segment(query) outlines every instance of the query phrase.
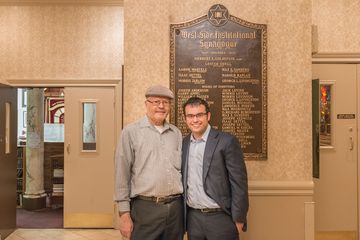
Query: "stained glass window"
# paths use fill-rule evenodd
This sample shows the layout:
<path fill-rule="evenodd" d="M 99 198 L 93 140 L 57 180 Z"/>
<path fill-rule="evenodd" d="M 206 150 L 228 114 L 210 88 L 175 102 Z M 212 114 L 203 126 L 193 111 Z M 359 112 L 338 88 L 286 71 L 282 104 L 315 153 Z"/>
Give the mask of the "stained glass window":
<path fill-rule="evenodd" d="M 331 146 L 332 144 L 331 132 L 332 133 L 331 111 L 332 85 L 330 84 L 320 84 L 320 146 Z"/>

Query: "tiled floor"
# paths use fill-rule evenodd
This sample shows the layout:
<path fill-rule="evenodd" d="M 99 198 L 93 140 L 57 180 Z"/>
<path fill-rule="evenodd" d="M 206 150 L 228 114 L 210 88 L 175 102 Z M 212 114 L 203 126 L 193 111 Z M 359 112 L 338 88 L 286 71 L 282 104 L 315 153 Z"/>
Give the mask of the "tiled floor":
<path fill-rule="evenodd" d="M 107 229 L 18 229 L 4 240 L 122 240 L 119 230 Z"/>

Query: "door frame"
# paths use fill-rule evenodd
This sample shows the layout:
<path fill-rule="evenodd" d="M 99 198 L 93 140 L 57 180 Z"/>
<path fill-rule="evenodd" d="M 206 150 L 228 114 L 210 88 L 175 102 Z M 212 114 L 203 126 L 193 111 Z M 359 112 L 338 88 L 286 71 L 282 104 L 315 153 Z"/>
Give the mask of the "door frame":
<path fill-rule="evenodd" d="M 116 142 L 122 128 L 123 114 L 123 82 L 122 78 L 106 79 L 34 79 L 6 79 L 6 84 L 11 87 L 20 88 L 27 88 L 38 87 L 44 88 L 59 87 L 63 88 L 68 87 L 114 87 L 114 110 L 114 126 L 115 124 L 114 139 L 115 139 L 114 146 L 116 146 Z M 114 229 L 117 225 L 117 211 L 114 203 Z M 115 147 L 114 150 L 115 153 Z M 16 191 L 16 189 L 13 190 Z"/>
<path fill-rule="evenodd" d="M 115 87 L 115 109 L 116 133 L 116 137 L 119 135 L 122 128 L 123 122 L 123 91 L 124 87 L 122 78 L 118 78 L 108 79 L 109 78 L 101 79 L 41 79 L 26 78 L 22 79 L 6 79 L 6 84 L 12 87 L 22 88 L 41 87 L 43 88 L 50 87 L 48 88 L 55 87 Z M 123 76 L 123 69 L 122 74 Z"/>
<path fill-rule="evenodd" d="M 360 165 L 359 160 L 360 140 L 359 142 L 360 136 L 360 130 L 359 132 L 360 124 L 360 106 L 359 102 L 360 98 L 360 84 L 358 83 L 360 80 L 360 53 L 317 53 L 312 56 L 312 64 L 316 63 L 327 64 L 355 64 L 357 72 L 356 77 L 357 78 L 356 85 L 357 90 L 356 97 L 357 107 L 356 105 L 357 114 L 356 112 L 358 130 L 357 128 L 357 139 L 358 139 L 356 147 L 357 147 L 357 163 L 358 161 L 357 168 L 357 204 L 358 208 L 357 210 L 358 238 L 360 240 Z"/>

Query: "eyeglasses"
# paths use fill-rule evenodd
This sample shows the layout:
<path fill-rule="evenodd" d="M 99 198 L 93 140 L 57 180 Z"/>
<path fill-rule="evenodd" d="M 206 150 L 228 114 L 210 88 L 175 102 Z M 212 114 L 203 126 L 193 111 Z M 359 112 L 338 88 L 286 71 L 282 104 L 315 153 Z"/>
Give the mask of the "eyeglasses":
<path fill-rule="evenodd" d="M 206 114 L 208 113 L 200 113 L 196 114 L 195 115 L 193 114 L 187 114 L 184 116 L 188 119 L 194 119 L 196 116 L 197 119 L 201 118 L 208 115 Z"/>
<path fill-rule="evenodd" d="M 155 106 L 160 106 L 161 103 L 163 106 L 168 106 L 170 105 L 170 101 L 164 100 L 160 101 L 162 100 L 153 100 L 155 101 L 145 100 Z"/>

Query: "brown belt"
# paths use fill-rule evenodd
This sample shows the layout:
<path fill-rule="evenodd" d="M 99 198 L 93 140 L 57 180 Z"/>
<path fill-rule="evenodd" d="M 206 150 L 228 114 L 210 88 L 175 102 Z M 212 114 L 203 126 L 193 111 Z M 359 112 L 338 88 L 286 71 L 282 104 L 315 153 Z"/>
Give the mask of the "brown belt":
<path fill-rule="evenodd" d="M 148 201 L 151 201 L 157 203 L 162 203 L 164 204 L 169 203 L 181 197 L 181 194 L 178 194 L 174 195 L 164 196 L 160 197 L 148 196 L 139 195 L 134 198 L 137 199 Z"/>
<path fill-rule="evenodd" d="M 199 211 L 203 213 L 209 213 L 220 212 L 224 211 L 220 208 L 201 208 L 203 209 L 191 208 L 190 206 L 190 209 L 197 211 Z"/>

